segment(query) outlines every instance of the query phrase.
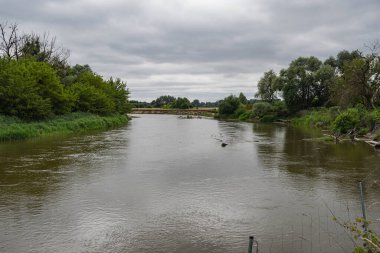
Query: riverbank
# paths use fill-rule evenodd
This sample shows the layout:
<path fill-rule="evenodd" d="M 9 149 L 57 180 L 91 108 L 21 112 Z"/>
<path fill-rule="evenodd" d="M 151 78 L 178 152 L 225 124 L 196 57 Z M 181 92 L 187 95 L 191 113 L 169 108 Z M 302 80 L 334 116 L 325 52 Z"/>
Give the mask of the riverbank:
<path fill-rule="evenodd" d="M 0 115 L 0 142 L 29 139 L 29 138 L 40 137 L 50 135 L 66 134 L 90 131 L 95 130 L 106 129 L 123 125 L 127 123 L 129 119 L 128 116 L 118 114 L 106 116 L 100 116 L 88 113 L 72 113 L 60 116 L 56 116 L 42 121 L 35 121 L 29 122 L 21 120 L 17 118 Z"/>
<path fill-rule="evenodd" d="M 232 114 L 228 115 L 217 115 L 216 118 L 227 121 L 259 122 L 270 123 L 278 123 L 301 127 L 314 128 L 325 131 L 325 139 L 329 141 L 333 140 L 337 141 L 344 140 L 359 140 L 364 141 L 373 146 L 373 141 L 379 144 L 380 138 L 380 109 L 375 109 L 369 110 L 361 106 L 349 108 L 332 107 L 328 108 L 324 107 L 300 111 L 294 114 L 285 114 L 283 110 L 279 111 L 268 103 L 259 102 L 255 104 L 250 108 L 241 107 Z"/>

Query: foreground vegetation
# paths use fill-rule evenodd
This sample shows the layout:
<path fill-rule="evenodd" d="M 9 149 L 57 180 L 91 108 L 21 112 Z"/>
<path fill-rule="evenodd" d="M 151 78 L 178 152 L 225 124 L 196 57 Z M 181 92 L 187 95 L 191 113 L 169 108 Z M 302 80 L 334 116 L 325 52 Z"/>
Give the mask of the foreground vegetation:
<path fill-rule="evenodd" d="M 0 141 L 21 139 L 59 132 L 74 132 L 114 126 L 127 122 L 127 116 L 121 116 L 130 110 L 128 99 L 129 93 L 125 83 L 118 79 L 105 79 L 96 73 L 87 65 L 79 65 L 71 66 L 67 63 L 68 55 L 68 50 L 56 46 L 55 39 L 45 35 L 41 36 L 33 33 L 27 34 L 19 34 L 17 24 L 0 23 Z"/>
<path fill-rule="evenodd" d="M 0 142 L 4 141 L 21 140 L 35 137 L 39 137 L 49 135 L 58 135 L 83 132 L 93 130 L 103 129 L 121 126 L 128 122 L 128 116 L 118 114 L 114 115 L 101 116 L 88 113 L 71 113 L 61 116 L 57 116 L 41 121 L 30 122 L 21 120 L 19 118 L 6 116 L 0 116 Z"/>
<path fill-rule="evenodd" d="M 129 109 L 128 97 L 129 93 L 124 82 L 119 79 L 110 78 L 106 80 L 91 70 L 88 65 L 79 65 L 71 66 L 67 64 L 68 51 L 55 45 L 55 39 L 50 39 L 47 35 L 41 36 L 33 33 L 20 35 L 16 24 L 0 24 L 0 115 L 14 116 L 28 121 L 43 120 L 58 115 L 62 115 L 74 112 L 88 112 L 100 115 L 121 114 L 126 113 Z"/>

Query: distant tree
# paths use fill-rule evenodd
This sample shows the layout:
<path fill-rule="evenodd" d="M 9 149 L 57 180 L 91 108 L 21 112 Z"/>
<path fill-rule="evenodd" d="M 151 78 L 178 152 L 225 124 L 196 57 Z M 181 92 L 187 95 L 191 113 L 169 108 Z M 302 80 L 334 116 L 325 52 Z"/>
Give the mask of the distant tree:
<path fill-rule="evenodd" d="M 245 104 L 249 103 L 248 102 L 248 101 L 245 95 L 241 92 L 240 91 L 239 98 L 240 103 Z"/>
<path fill-rule="evenodd" d="M 150 103 L 155 107 L 160 108 L 166 105 L 170 105 L 171 103 L 175 102 L 176 98 L 172 96 L 168 95 L 163 95 L 165 96 L 161 96 L 155 100 L 154 100 Z"/>
<path fill-rule="evenodd" d="M 257 84 L 258 89 L 257 93 L 255 95 L 256 98 L 260 98 L 265 101 L 271 102 L 277 99 L 276 93 L 279 87 L 277 85 L 277 77 L 276 73 L 272 70 L 267 71 L 269 72 L 265 72 L 263 77 L 259 80 L 258 85 Z"/>
<path fill-rule="evenodd" d="M 194 99 L 196 100 L 193 100 L 191 104 L 192 104 L 193 107 L 198 108 L 200 105 L 200 101 L 198 99 Z"/>
<path fill-rule="evenodd" d="M 224 115 L 229 115 L 234 114 L 239 107 L 240 105 L 240 101 L 238 97 L 231 95 L 219 102 L 218 110 L 219 108 L 219 114 Z"/>
<path fill-rule="evenodd" d="M 192 108 L 192 105 L 189 100 L 185 97 L 181 98 L 183 97 L 178 97 L 171 105 L 172 108 L 183 109 L 187 109 Z"/>
<path fill-rule="evenodd" d="M 147 102 L 145 102 L 134 100 L 130 100 L 129 103 L 130 103 L 132 108 L 152 108 L 152 107 L 151 103 Z"/>

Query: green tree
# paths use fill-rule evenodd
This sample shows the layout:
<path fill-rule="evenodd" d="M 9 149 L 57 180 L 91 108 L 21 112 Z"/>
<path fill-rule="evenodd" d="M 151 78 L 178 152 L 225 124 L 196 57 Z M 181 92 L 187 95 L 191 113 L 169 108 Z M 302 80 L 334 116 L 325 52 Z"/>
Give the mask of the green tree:
<path fill-rule="evenodd" d="M 198 99 L 194 99 L 191 104 L 192 104 L 193 107 L 198 108 L 200 105 L 200 101 Z"/>
<path fill-rule="evenodd" d="M 241 92 L 240 92 L 239 96 L 239 100 L 241 104 L 247 104 L 248 102 L 248 101 L 245 95 Z"/>
<path fill-rule="evenodd" d="M 270 71 L 264 73 L 264 75 L 259 81 L 257 85 L 258 90 L 256 94 L 255 95 L 256 98 L 260 98 L 265 101 L 271 102 L 277 99 L 276 92 L 277 92 L 279 87 L 278 86 L 277 77 L 276 73 L 272 70 L 268 70 Z"/>
<path fill-rule="evenodd" d="M 78 77 L 82 74 L 86 72 L 92 73 L 93 74 L 94 73 L 90 67 L 89 65 L 82 65 L 76 64 L 76 65 L 72 67 L 68 66 L 64 71 L 62 74 L 61 79 L 62 84 L 63 84 L 66 86 L 68 86 L 74 83 L 78 80 Z"/>
<path fill-rule="evenodd" d="M 70 92 L 74 95 L 76 99 L 74 107 L 74 111 L 80 111 L 93 113 L 103 115 L 109 114 L 115 112 L 115 104 L 113 100 L 103 92 L 95 87 L 89 84 L 83 83 L 76 83 L 69 87 Z"/>
<path fill-rule="evenodd" d="M 240 105 L 240 101 L 238 97 L 231 95 L 219 102 L 218 108 L 219 114 L 224 115 L 230 115 L 235 113 L 239 107 Z"/>
<path fill-rule="evenodd" d="M 53 113 L 58 114 L 66 113 L 71 111 L 71 107 L 73 103 L 73 99 L 60 83 L 53 68 L 45 63 L 27 59 L 18 61 L 13 60 L 9 61 L 1 60 L 0 77 L 0 113 L 8 115 L 17 116 L 24 119 L 42 119 Z"/>
<path fill-rule="evenodd" d="M 323 105 L 327 102 L 329 95 L 329 86 L 334 75 L 332 67 L 324 65 L 315 57 L 300 57 L 290 63 L 288 69 L 281 70 L 279 78 L 279 84 L 282 89 L 285 102 L 290 111 L 296 111 L 309 108 L 315 106 L 319 106 Z"/>
<path fill-rule="evenodd" d="M 336 104 L 344 107 L 351 106 L 358 104 L 362 104 L 369 108 L 373 108 L 380 105 L 380 56 L 376 53 L 372 53 L 365 56 L 352 58 L 353 59 L 344 61 L 340 75 L 335 78 L 331 94 L 331 100 L 335 102 Z"/>
<path fill-rule="evenodd" d="M 114 80 L 115 79 L 111 78 L 106 82 L 109 86 L 107 94 L 114 100 L 115 104 L 115 109 L 117 113 L 123 114 L 131 111 L 131 106 L 128 100 L 129 92 L 129 91 L 126 86 L 126 83 L 122 81 L 118 78 Z"/>
<path fill-rule="evenodd" d="M 266 102 L 258 102 L 254 104 L 252 109 L 253 115 L 254 117 L 258 117 L 260 118 L 264 116 L 272 113 L 273 109 L 272 105 L 270 103 Z"/>
<path fill-rule="evenodd" d="M 337 73 L 343 73 L 344 71 L 344 65 L 358 58 L 362 58 L 362 54 L 359 50 L 355 50 L 350 52 L 346 50 L 343 50 L 338 53 L 336 58 L 335 58 L 331 56 L 323 63 L 329 65 L 335 69 Z"/>
<path fill-rule="evenodd" d="M 360 122 L 361 122 L 359 110 L 356 108 L 351 108 L 337 116 L 332 125 L 332 129 L 334 133 L 338 135 L 342 134 L 346 134 L 350 132 L 350 131 L 354 131 L 358 130 Z"/>
<path fill-rule="evenodd" d="M 330 97 L 330 90 L 332 86 L 335 76 L 334 68 L 329 65 L 325 64 L 324 64 L 320 66 L 320 68 L 315 72 L 314 79 L 313 89 L 314 95 L 313 106 L 322 106 L 324 105 L 329 101 Z"/>
<path fill-rule="evenodd" d="M 189 100 L 185 97 L 181 98 L 183 97 L 178 97 L 171 105 L 172 108 L 183 109 L 187 109 L 192 108 L 192 105 Z"/>
<path fill-rule="evenodd" d="M 161 96 L 155 100 L 154 100 L 150 103 L 155 107 L 160 108 L 166 105 L 170 105 L 171 103 L 175 102 L 176 98 L 172 96 L 168 95 L 163 95 L 165 96 Z"/>

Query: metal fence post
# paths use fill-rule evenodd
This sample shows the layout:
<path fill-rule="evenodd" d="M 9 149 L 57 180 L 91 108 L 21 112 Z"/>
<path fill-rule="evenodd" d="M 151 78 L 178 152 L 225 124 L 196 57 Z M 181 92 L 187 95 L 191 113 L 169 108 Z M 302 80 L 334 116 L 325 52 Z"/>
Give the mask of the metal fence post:
<path fill-rule="evenodd" d="M 360 195 L 362 211 L 364 222 L 364 229 L 366 233 L 367 231 L 367 226 L 366 222 L 367 224 L 366 212 L 364 198 L 362 182 L 359 182 Z"/>
<path fill-rule="evenodd" d="M 248 253 L 252 253 L 253 245 L 254 237 L 253 236 L 249 236 L 249 240 Z"/>
<path fill-rule="evenodd" d="M 360 195 L 362 211 L 364 222 L 363 220 L 364 235 L 367 235 L 367 223 L 366 212 L 364 199 L 363 186 L 361 180 L 359 183 Z M 368 251 L 369 247 L 369 246 L 367 242 L 365 242 L 365 246 L 367 249 Z"/>

